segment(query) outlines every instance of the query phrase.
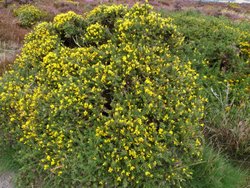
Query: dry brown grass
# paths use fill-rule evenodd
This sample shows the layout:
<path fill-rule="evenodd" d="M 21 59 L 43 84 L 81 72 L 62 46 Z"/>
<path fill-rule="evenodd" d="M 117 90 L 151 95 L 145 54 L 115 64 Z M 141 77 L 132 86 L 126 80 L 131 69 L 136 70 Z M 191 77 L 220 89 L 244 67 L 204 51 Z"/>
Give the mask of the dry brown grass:
<path fill-rule="evenodd" d="M 16 55 L 19 51 L 20 47 L 20 44 L 14 42 L 8 41 L 10 42 L 0 41 L 0 76 L 7 70 L 8 70 L 10 65 L 14 62 Z"/>
<path fill-rule="evenodd" d="M 14 58 L 11 60 L 7 60 L 7 59 L 3 61 L 0 62 L 0 76 L 4 74 L 4 71 L 5 73 L 8 69 L 9 70 L 11 64 L 13 63 L 14 59 Z"/>
<path fill-rule="evenodd" d="M 17 21 L 13 16 L 11 12 L 11 10 L 0 7 L 0 41 L 13 41 L 17 43 L 21 43 L 25 35 L 26 33 L 27 35 L 28 30 L 21 28 L 18 26 Z"/>
<path fill-rule="evenodd" d="M 250 137 L 250 124 L 249 120 L 241 120 L 239 119 L 234 127 L 226 126 L 217 126 L 219 127 L 206 126 L 204 130 L 204 134 L 205 136 L 208 140 L 214 147 L 227 153 L 232 157 L 239 158 L 237 159 L 249 160 L 249 153 L 250 145 L 249 147 Z"/>
<path fill-rule="evenodd" d="M 28 30 L 20 28 L 17 24 L 16 20 L 12 15 L 11 11 L 2 7 L 0 7 L 0 56 L 0 75 L 2 75 L 8 68 L 10 64 L 14 61 L 15 57 L 18 52 L 25 35 L 28 31 Z"/>

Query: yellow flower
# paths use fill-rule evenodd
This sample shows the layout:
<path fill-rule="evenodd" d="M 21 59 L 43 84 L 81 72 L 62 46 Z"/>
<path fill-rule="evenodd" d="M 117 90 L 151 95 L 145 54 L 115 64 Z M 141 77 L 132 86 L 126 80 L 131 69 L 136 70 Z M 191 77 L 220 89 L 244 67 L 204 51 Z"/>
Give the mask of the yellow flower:
<path fill-rule="evenodd" d="M 44 170 L 47 170 L 49 167 L 50 166 L 46 164 L 45 166 L 44 164 Z"/>
<path fill-rule="evenodd" d="M 131 166 L 130 169 L 132 171 L 136 168 L 133 166 Z"/>
<path fill-rule="evenodd" d="M 51 157 L 49 155 L 45 158 L 49 161 L 50 161 Z"/>
<path fill-rule="evenodd" d="M 108 172 L 112 173 L 113 172 L 113 168 L 109 167 Z"/>

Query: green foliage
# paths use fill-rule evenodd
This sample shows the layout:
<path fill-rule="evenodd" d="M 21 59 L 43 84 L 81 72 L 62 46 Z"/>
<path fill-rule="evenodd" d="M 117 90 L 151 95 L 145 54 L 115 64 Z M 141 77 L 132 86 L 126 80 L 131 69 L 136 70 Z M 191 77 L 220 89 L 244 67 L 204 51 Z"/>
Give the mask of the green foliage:
<path fill-rule="evenodd" d="M 21 26 L 24 27 L 31 27 L 38 23 L 38 22 L 42 20 L 46 17 L 46 13 L 33 5 L 29 5 L 25 4 L 27 5 L 22 5 L 14 11 L 14 15 L 18 18 Z"/>
<path fill-rule="evenodd" d="M 241 170 L 236 167 L 235 167 L 221 154 L 212 150 L 211 148 L 207 147 L 205 147 L 204 152 L 203 162 L 199 163 L 194 166 L 194 170 L 193 179 L 184 187 L 195 188 L 237 188 L 242 187 L 242 185 L 246 182 L 244 182 L 247 174 Z"/>
<path fill-rule="evenodd" d="M 193 67 L 198 72 L 200 76 L 198 80 L 203 88 L 203 96 L 209 100 L 206 106 L 206 112 L 204 120 L 206 126 L 206 135 L 209 140 L 212 140 L 215 145 L 221 149 L 226 151 L 233 156 L 245 157 L 249 156 L 249 149 L 250 137 L 245 135 L 250 135 L 249 112 L 250 114 L 250 90 L 249 86 L 250 80 L 250 33 L 249 35 L 250 24 L 246 22 L 239 23 L 235 23 L 224 18 L 218 18 L 207 16 L 197 12 L 179 12 L 177 13 L 168 13 L 173 19 L 173 21 L 177 26 L 178 31 L 182 33 L 185 37 L 183 45 L 176 52 L 181 59 L 193 61 Z"/>
<path fill-rule="evenodd" d="M 191 62 L 182 61 L 172 52 L 182 43 L 183 39 L 177 31 L 170 18 L 164 18 L 152 11 L 152 7 L 147 4 L 141 5 L 137 4 L 130 8 L 119 5 L 98 7 L 89 13 L 85 18 L 72 12 L 56 16 L 52 23 L 43 23 L 37 26 L 26 38 L 22 52 L 15 62 L 12 70 L 4 74 L 0 81 L 0 114 L 1 130 L 5 142 L 11 141 L 21 148 L 19 160 L 22 165 L 19 176 L 18 185 L 24 187 L 35 185 L 38 176 L 44 178 L 49 187 L 74 187 L 78 186 L 89 187 L 179 187 L 186 181 L 192 177 L 192 169 L 190 165 L 201 160 L 202 156 L 202 136 L 200 130 L 204 107 L 203 103 L 204 99 L 198 95 L 200 89 L 196 83 L 198 75 L 191 67 Z"/>
<path fill-rule="evenodd" d="M 247 62 L 247 57 L 243 58 L 241 52 L 240 43 L 244 42 L 249 44 L 249 39 L 250 35 L 248 31 L 250 27 L 247 23 L 248 27 L 244 29 L 228 20 L 223 18 L 217 18 L 209 16 L 205 16 L 200 13 L 199 12 L 188 12 L 182 12 L 171 14 L 174 20 L 174 22 L 178 27 L 178 31 L 184 34 L 185 38 L 184 46 L 182 44 L 182 48 L 186 55 L 186 58 L 190 58 L 195 60 L 196 66 L 199 66 L 200 62 L 206 60 L 209 67 L 218 67 L 226 71 L 232 71 L 237 74 L 245 68 L 244 74 L 248 70 L 250 70 L 243 66 L 250 66 Z"/>

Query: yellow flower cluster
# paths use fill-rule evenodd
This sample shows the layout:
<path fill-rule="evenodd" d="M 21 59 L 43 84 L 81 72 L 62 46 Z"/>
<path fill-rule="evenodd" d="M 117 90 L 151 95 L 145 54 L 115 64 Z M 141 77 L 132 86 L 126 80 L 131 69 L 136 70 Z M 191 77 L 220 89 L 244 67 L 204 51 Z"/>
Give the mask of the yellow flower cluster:
<path fill-rule="evenodd" d="M 118 19 L 116 17 L 119 15 L 121 15 L 128 10 L 127 6 L 121 5 L 111 6 L 103 5 L 102 5 L 97 7 L 91 11 L 87 13 L 86 18 L 91 20 L 93 20 L 91 19 L 96 20 L 96 18 L 100 20 L 101 19 L 106 19 L 104 18 L 99 18 L 100 15 L 104 15 L 102 16 L 107 17 L 113 16 L 114 19 Z"/>
<path fill-rule="evenodd" d="M 246 31 L 243 30 L 243 31 L 239 29 L 235 29 L 239 34 L 240 32 L 240 38 L 238 42 L 239 48 L 241 53 L 246 56 L 247 61 L 248 59 L 247 63 L 249 63 L 250 55 L 250 33 Z"/>
<path fill-rule="evenodd" d="M 55 17 L 54 20 L 54 25 L 56 29 L 61 30 L 63 29 L 64 24 L 68 22 L 72 22 L 76 20 L 82 20 L 82 16 L 78 15 L 74 12 L 72 11 L 68 11 L 70 12 L 60 14 Z"/>
<path fill-rule="evenodd" d="M 51 51 L 56 48 L 56 45 L 59 44 L 59 38 L 56 33 L 51 29 L 52 25 L 44 22 L 40 24 L 35 28 L 35 32 L 28 34 L 25 39 L 26 42 L 23 47 L 22 52 L 22 56 L 17 59 L 17 60 L 21 67 L 27 66 L 27 62 L 29 62 L 29 66 L 31 66 L 36 67 L 37 65 L 47 53 Z"/>
<path fill-rule="evenodd" d="M 90 26 L 86 28 L 86 33 L 83 40 L 87 40 L 89 42 L 97 43 L 97 46 L 101 40 L 105 39 L 106 35 L 105 37 L 106 32 L 105 34 L 105 28 L 101 25 L 98 23 L 94 23 L 96 24 L 91 24 Z"/>

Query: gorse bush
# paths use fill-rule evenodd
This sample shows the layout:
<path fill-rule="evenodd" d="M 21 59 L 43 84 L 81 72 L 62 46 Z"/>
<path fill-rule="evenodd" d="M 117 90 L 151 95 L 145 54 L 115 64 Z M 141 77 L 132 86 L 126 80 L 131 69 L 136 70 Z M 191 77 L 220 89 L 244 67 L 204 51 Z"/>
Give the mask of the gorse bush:
<path fill-rule="evenodd" d="M 164 18 L 152 11 L 152 7 L 147 4 L 137 4 L 130 8 L 122 5 L 102 6 L 96 8 L 84 17 L 71 12 L 56 16 L 52 23 L 43 23 L 35 27 L 34 31 L 27 36 L 21 54 L 16 60 L 11 71 L 4 74 L 0 81 L 0 112 L 1 130 L 5 142 L 11 141 L 20 148 L 20 162 L 23 166 L 20 170 L 18 185 L 27 187 L 34 184 L 37 180 L 34 174 L 45 178 L 44 186 L 60 187 L 64 186 L 73 187 L 79 186 L 91 187 L 180 187 L 184 182 L 192 177 L 192 170 L 189 166 L 202 160 L 202 136 L 200 130 L 204 107 L 202 103 L 206 100 L 199 96 L 199 88 L 196 83 L 198 75 L 191 67 L 191 62 L 183 62 L 173 53 L 174 49 L 181 45 L 183 39 L 177 31 L 170 18 Z"/>
<path fill-rule="evenodd" d="M 46 13 L 38 8 L 32 5 L 21 5 L 20 7 L 15 10 L 14 9 L 14 14 L 19 20 L 21 26 L 24 27 L 29 27 L 33 26 L 40 21 L 46 17 Z"/>

